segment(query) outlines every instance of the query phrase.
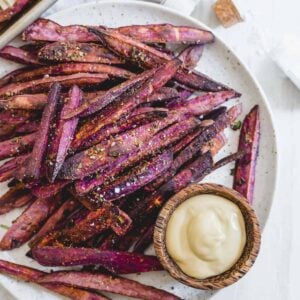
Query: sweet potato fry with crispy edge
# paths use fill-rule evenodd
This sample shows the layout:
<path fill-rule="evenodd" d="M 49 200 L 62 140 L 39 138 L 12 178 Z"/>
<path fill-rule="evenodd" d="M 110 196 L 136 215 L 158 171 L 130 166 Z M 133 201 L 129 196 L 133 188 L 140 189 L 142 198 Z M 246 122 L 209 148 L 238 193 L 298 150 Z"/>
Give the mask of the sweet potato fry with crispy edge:
<path fill-rule="evenodd" d="M 65 187 L 69 184 L 71 183 L 71 181 L 65 180 L 57 180 L 53 183 L 41 184 L 33 187 L 32 190 L 33 195 L 37 196 L 35 197 L 44 198 L 51 197 L 55 195 Z"/>
<path fill-rule="evenodd" d="M 183 63 L 183 67 L 187 69 L 192 69 L 196 67 L 198 63 L 201 58 L 203 53 L 204 47 L 203 45 L 193 45 L 186 48 L 180 53 L 178 57 Z"/>
<path fill-rule="evenodd" d="M 169 24 L 151 24 L 149 25 L 140 25 L 126 26 L 112 29 L 114 30 L 131 37 L 142 42 L 153 43 L 175 43 L 198 44 L 202 44 L 209 43 L 214 41 L 214 37 L 212 33 L 201 29 L 185 26 L 176 26 Z M 23 40 L 44 41 L 67 41 L 90 42 L 98 41 L 97 39 L 93 34 L 89 33 L 85 27 L 80 25 L 62 26 L 50 20 L 42 19 L 38 19 L 25 30 L 23 34 Z"/>
<path fill-rule="evenodd" d="M 153 237 L 155 224 L 151 224 L 142 236 L 141 235 L 134 246 L 133 252 L 143 253 L 151 244 L 153 240 Z"/>
<path fill-rule="evenodd" d="M 24 206 L 35 200 L 33 196 L 32 196 L 30 192 L 28 192 L 21 195 L 20 195 L 15 199 L 14 200 L 4 204 L 0 206 L 0 214 L 4 214 L 7 213 L 16 208 L 19 208 Z"/>
<path fill-rule="evenodd" d="M 170 168 L 173 160 L 173 156 L 171 151 L 166 151 L 159 155 L 155 156 L 150 160 L 143 163 L 132 169 L 126 174 L 118 178 L 106 187 L 100 187 L 97 189 L 95 194 L 89 195 L 89 197 L 95 197 L 99 200 L 109 201 L 113 201 L 131 194 L 153 180 L 158 176 Z"/>
<path fill-rule="evenodd" d="M 147 300 L 176 300 L 181 299 L 165 291 L 149 286 L 145 285 L 129 279 L 118 277 L 97 273 L 98 274 L 93 274 L 86 272 L 81 272 L 71 271 L 69 272 L 54 272 L 39 279 L 38 280 L 39 283 L 58 283 L 71 285 L 72 287 L 76 287 L 80 288 L 89 289 L 102 292 L 104 291 L 127 296 L 132 297 L 139 298 Z"/>
<path fill-rule="evenodd" d="M 41 173 L 42 165 L 43 160 L 47 149 L 51 128 L 54 124 L 54 121 L 57 108 L 58 102 L 60 98 L 61 86 L 56 83 L 51 86 L 48 97 L 48 102 L 43 112 L 41 123 L 41 127 L 37 134 L 34 146 L 30 157 L 27 163 L 26 171 L 25 176 L 31 179 L 39 179 Z"/>
<path fill-rule="evenodd" d="M 260 133 L 260 125 L 259 108 L 256 104 L 251 110 L 244 120 L 242 125 L 239 142 L 238 150 L 245 152 L 244 156 L 238 160 L 237 160 L 235 169 L 234 180 L 233 188 L 239 192 L 248 199 L 249 203 L 252 204 L 253 202 L 253 196 L 255 181 L 255 171 L 257 160 L 259 147 Z"/>
<path fill-rule="evenodd" d="M 34 133 L 30 134 L 13 138 L 12 139 L 1 142 L 0 143 L 0 158 L 1 160 L 7 158 L 21 154 L 26 152 L 30 150 L 34 144 L 36 138 L 36 134 Z"/>
<path fill-rule="evenodd" d="M 26 28 L 22 35 L 22 39 L 26 41 L 50 41 L 54 42 L 59 41 L 67 41 L 88 42 L 93 42 L 97 40 L 93 34 L 89 33 L 85 27 L 78 25 L 62 26 L 55 22 L 47 19 L 40 18 Z"/>
<path fill-rule="evenodd" d="M 50 247 L 39 247 L 32 249 L 33 258 L 38 261 L 41 265 L 50 266 L 67 266 L 90 265 L 99 265 L 111 272 L 117 274 L 126 274 L 143 272 L 158 271 L 163 270 L 163 268 L 155 256 L 144 255 L 122 251 L 101 251 L 97 249 L 85 248 L 72 248 Z"/>
<path fill-rule="evenodd" d="M 107 47 L 121 56 L 143 67 L 153 68 L 154 67 L 162 64 L 173 59 L 170 55 L 159 51 L 138 41 L 132 39 L 127 36 L 120 34 L 113 30 L 102 27 L 97 27 L 97 29 L 90 27 L 88 31 L 98 36 L 100 41 Z M 174 76 L 174 79 L 185 86 L 196 90 L 211 91 L 229 90 L 229 88 L 219 83 L 214 81 L 207 76 L 196 71 L 191 71 L 180 67 Z"/>
<path fill-rule="evenodd" d="M 40 110 L 43 109 L 47 102 L 47 94 L 24 94 L 20 95 L 17 95 L 10 97 L 6 99 L 0 99 L 0 108 L 7 109 L 5 110 L 12 109 L 36 110 Z M 99 96 L 103 95 L 104 91 L 99 91 L 95 92 L 92 92 L 84 93 L 84 102 L 87 102 L 96 97 L 101 97 Z"/>
<path fill-rule="evenodd" d="M 126 154 L 120 157 L 111 164 L 110 164 L 100 172 L 92 179 L 84 179 L 79 181 L 75 183 L 75 188 L 77 193 L 86 193 L 90 191 L 94 188 L 103 184 L 107 178 L 109 178 L 121 173 L 126 168 L 135 164 L 141 160 L 146 158 L 171 145 L 182 138 L 198 126 L 198 121 L 193 118 L 189 118 L 173 125 L 161 131 L 157 134 L 152 137 L 149 141 L 143 144 L 140 148 L 135 151 Z M 99 206 L 100 202 L 89 201 L 87 205 L 91 205 L 91 207 L 95 207 Z"/>
<path fill-rule="evenodd" d="M 34 66 L 38 66 L 43 65 L 43 63 L 39 61 L 37 56 L 35 53 L 29 52 L 13 46 L 7 45 L 9 46 L 6 46 L 0 50 L 0 57 L 1 57 L 7 60 L 27 65 Z"/>
<path fill-rule="evenodd" d="M 22 95 L 16 95 L 11 97 L 7 99 L 1 99 L 0 102 L 0 108 L 7 109 L 5 110 L 14 109 L 35 110 L 39 110 L 43 108 L 47 102 L 47 95 L 45 94 L 26 94 Z"/>
<path fill-rule="evenodd" d="M 16 76 L 21 73 L 28 71 L 32 69 L 31 67 L 24 67 L 12 71 L 5 75 L 0 79 L 0 88 L 12 82 L 12 81 L 15 77 Z"/>
<path fill-rule="evenodd" d="M 157 213 L 147 216 L 147 219 L 144 219 L 142 223 L 141 221 L 138 225 L 133 222 L 133 226 L 132 228 L 124 237 L 120 237 L 118 236 L 114 233 L 112 233 L 104 238 L 104 240 L 100 241 L 101 244 L 96 245 L 96 247 L 103 251 L 106 250 L 129 251 L 129 250 L 141 236 L 145 234 L 146 231 L 150 225 L 151 224 L 155 223 L 157 217 Z"/>
<path fill-rule="evenodd" d="M 49 218 L 29 243 L 29 245 L 31 248 L 38 244 L 38 243 L 42 238 L 53 230 L 55 230 L 59 223 L 61 222 L 74 211 L 79 205 L 78 201 L 74 200 L 76 199 L 71 198 L 71 199 L 65 201 Z"/>
<path fill-rule="evenodd" d="M 94 211 L 90 211 L 81 218 L 75 222 L 75 224 L 73 227 L 67 228 L 61 230 L 53 231 L 46 236 L 42 239 L 38 246 L 40 247 L 45 245 L 54 246 L 80 246 L 95 236 L 108 229 L 112 228 L 114 232 L 118 235 L 122 235 L 129 230 L 132 222 L 128 215 L 118 208 L 118 207 L 108 203 L 103 203 L 101 208 Z"/>
<path fill-rule="evenodd" d="M 0 182 L 2 182 L 7 180 L 13 177 L 14 171 L 14 170 L 18 169 L 20 165 L 24 163 L 29 156 L 31 154 L 24 154 L 11 159 L 0 166 Z M 1 200 L 0 202 L 1 204 Z"/>
<path fill-rule="evenodd" d="M 24 82 L 43 77 L 46 75 L 67 75 L 79 73 L 102 73 L 112 77 L 129 78 L 135 74 L 119 67 L 106 65 L 102 64 L 92 63 L 65 63 L 63 64 L 59 64 L 50 66 L 46 66 L 27 71 L 25 71 L 14 76 L 11 82 Z"/>
<path fill-rule="evenodd" d="M 201 115 L 205 114 L 209 112 L 216 107 L 233 98 L 239 97 L 239 93 L 238 95 L 235 91 L 229 90 L 231 91 L 223 91 L 211 93 L 207 93 L 193 98 L 184 102 L 184 103 L 173 103 L 167 106 L 170 110 L 174 109 L 177 111 L 181 109 L 186 110 L 191 114 L 194 115 Z"/>
<path fill-rule="evenodd" d="M 53 183 L 57 176 L 65 160 L 68 151 L 75 133 L 76 128 L 78 123 L 78 118 L 73 118 L 70 120 L 64 120 L 63 116 L 70 111 L 77 108 L 81 104 L 82 98 L 82 91 L 76 86 L 74 86 L 70 89 L 68 97 L 65 100 L 58 119 L 56 128 L 47 151 L 46 166 L 46 175 L 49 181 Z"/>
<path fill-rule="evenodd" d="M 47 289 L 51 291 L 62 295 L 74 300 L 108 300 L 110 299 L 99 294 L 93 293 L 82 289 L 71 287 L 68 285 L 54 283 L 37 283 L 38 278 L 42 277 L 48 274 L 48 273 L 35 269 L 29 267 L 16 264 L 6 261 L 0 259 L 0 273 L 10 276 L 14 278 L 28 282 L 32 282 L 38 284 Z"/>
<path fill-rule="evenodd" d="M 0 196 L 0 204 L 1 206 L 7 203 L 15 201 L 17 198 L 23 195 L 28 193 L 28 190 L 24 189 L 24 188 L 23 184 L 17 184 L 17 185 L 9 189 L 7 192 Z"/>
<path fill-rule="evenodd" d="M 0 91 L 0 96 L 5 98 L 11 96 L 24 93 L 37 93 L 45 91 L 50 88 L 51 85 L 55 83 L 60 83 L 64 88 L 70 87 L 75 84 L 81 87 L 87 86 L 91 86 L 93 84 L 99 84 L 107 79 L 109 75 L 100 73 L 101 74 L 91 73 L 78 73 L 76 74 L 47 77 L 27 82 L 19 83 L 12 83 L 1 88 Z"/>
<path fill-rule="evenodd" d="M 120 101 L 115 102 L 111 105 L 106 107 L 100 114 L 90 120 L 90 125 L 82 126 L 78 132 L 76 136 L 77 141 L 79 139 L 83 142 L 87 140 L 100 130 L 102 128 L 108 125 L 113 123 L 118 120 L 122 117 L 128 116 L 132 110 L 142 103 L 146 101 L 150 95 L 157 91 L 166 84 L 169 80 L 175 73 L 179 66 L 179 60 L 173 60 L 155 70 L 156 69 L 152 70 L 156 73 L 152 77 L 145 81 L 137 91 L 131 96 L 130 95 L 124 99 L 120 99 Z"/>
<path fill-rule="evenodd" d="M 58 195 L 55 199 L 51 198 L 42 199 L 38 199 L 31 204 L 13 223 L 4 236 L 0 242 L 0 250 L 8 250 L 20 247 L 22 245 L 30 239 L 37 231 L 40 227 L 52 213 L 60 204 L 60 198 Z"/>
<path fill-rule="evenodd" d="M 22 11 L 22 9 L 31 1 L 29 0 L 16 0 L 13 5 L 6 9 L 0 11 L 0 23 L 10 20 L 13 17 Z"/>
<path fill-rule="evenodd" d="M 38 55 L 38 59 L 43 62 L 70 62 L 91 63 L 114 64 L 121 64 L 125 61 L 118 56 L 117 56 L 108 49 L 103 47 L 98 44 L 86 43 L 82 43 L 67 41 L 69 42 L 57 42 L 48 44 L 39 50 Z"/>
<path fill-rule="evenodd" d="M 64 117 L 67 118 L 72 118 L 76 116 L 87 116 L 96 112 L 102 109 L 106 106 L 114 101 L 122 95 L 126 95 L 126 92 L 132 91 L 133 93 L 135 87 L 140 84 L 144 81 L 152 76 L 156 72 L 153 70 L 151 70 L 135 76 L 129 80 L 126 81 L 112 88 L 103 94 L 83 103 L 79 108 Z"/>
<path fill-rule="evenodd" d="M 47 44 L 47 42 L 30 42 L 32 43 L 27 43 L 20 46 L 21 49 L 27 51 L 35 53 L 39 53 L 38 52 L 41 48 Z"/>
<path fill-rule="evenodd" d="M 195 44 L 203 44 L 210 43 L 214 41 L 214 37 L 212 33 L 208 31 L 192 27 L 184 26 L 175 26 L 171 24 L 149 24 L 145 25 L 135 25 L 120 27 L 115 30 L 125 35 L 142 42 L 151 43 L 172 43 Z"/>

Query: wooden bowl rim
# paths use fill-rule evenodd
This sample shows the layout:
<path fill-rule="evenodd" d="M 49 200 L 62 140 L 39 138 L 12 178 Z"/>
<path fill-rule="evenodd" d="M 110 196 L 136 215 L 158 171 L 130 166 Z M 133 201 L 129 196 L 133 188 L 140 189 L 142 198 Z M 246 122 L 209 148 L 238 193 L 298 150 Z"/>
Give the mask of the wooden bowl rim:
<path fill-rule="evenodd" d="M 234 190 L 218 184 L 207 183 L 201 184 L 192 184 L 185 188 L 168 200 L 161 210 L 156 222 L 154 232 L 154 248 L 157 256 L 163 266 L 169 273 L 172 277 L 186 285 L 196 288 L 206 290 L 220 289 L 232 284 L 245 275 L 253 265 L 259 252 L 261 240 L 261 234 L 258 219 L 253 209 L 249 204 L 246 198 Z M 222 196 L 235 203 L 240 209 L 244 218 L 247 237 L 246 244 L 242 254 L 238 261 L 228 270 L 221 274 L 204 279 L 198 279 L 188 276 L 182 271 L 168 254 L 165 241 L 166 237 L 166 228 L 169 220 L 172 214 L 177 207 L 186 200 L 200 194 L 213 194 Z"/>

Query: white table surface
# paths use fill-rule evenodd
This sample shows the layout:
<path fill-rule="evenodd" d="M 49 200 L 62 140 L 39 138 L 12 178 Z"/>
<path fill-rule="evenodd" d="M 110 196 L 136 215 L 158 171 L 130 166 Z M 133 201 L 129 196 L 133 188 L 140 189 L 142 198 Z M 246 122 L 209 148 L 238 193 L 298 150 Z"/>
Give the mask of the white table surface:
<path fill-rule="evenodd" d="M 224 40 L 249 67 L 252 72 L 257 78 L 264 90 L 269 100 L 274 116 L 278 139 L 280 162 L 278 185 L 271 213 L 263 235 L 261 251 L 256 263 L 250 272 L 236 284 L 223 290 L 210 298 L 214 300 L 270 300 L 289 300 L 300 299 L 298 270 L 300 266 L 300 237 L 298 229 L 300 225 L 300 202 L 298 198 L 300 194 L 300 137 L 299 133 L 300 125 L 300 91 L 285 77 L 281 71 L 272 61 L 269 56 L 269 51 L 281 37 L 287 34 L 296 34 L 300 40 L 300 1 L 294 0 L 239 0 L 238 2 L 246 21 L 227 29 L 221 28 L 210 7 L 215 0 L 200 0 L 193 13 L 194 17 L 202 21 L 215 30 Z M 14 299 L 3 291 L 0 295 L 0 300 L 9 300 Z M 67 2 L 71 1 L 60 0 L 57 5 L 62 6 L 62 1 Z"/>

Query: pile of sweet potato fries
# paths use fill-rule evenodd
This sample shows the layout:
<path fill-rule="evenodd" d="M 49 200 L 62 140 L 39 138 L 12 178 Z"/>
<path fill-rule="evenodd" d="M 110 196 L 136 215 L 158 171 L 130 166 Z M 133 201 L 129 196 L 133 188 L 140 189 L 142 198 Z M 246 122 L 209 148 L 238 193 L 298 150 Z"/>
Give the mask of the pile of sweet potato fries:
<path fill-rule="evenodd" d="M 7 231 L 0 243 L 0 250 L 9 250 L 20 246 L 29 241 L 31 249 L 27 255 L 47 266 L 84 266 L 82 271 L 64 271 L 48 273 L 0 260 L 0 272 L 37 284 L 73 299 L 109 299 L 99 292 L 109 292 L 144 299 L 180 299 L 170 293 L 118 276 L 123 274 L 163 270 L 157 258 L 143 253 L 152 242 L 154 223 L 161 207 L 173 195 L 191 183 L 198 182 L 209 173 L 229 162 L 237 161 L 234 186 L 252 202 L 256 161 L 259 139 L 258 105 L 248 114 L 242 126 L 238 152 L 214 163 L 213 156 L 227 143 L 223 131 L 235 122 L 241 112 L 241 103 L 228 108 L 220 105 L 230 99 L 240 97 L 239 93 L 199 72 L 194 69 L 202 55 L 204 45 L 215 41 L 212 33 L 201 29 L 167 24 L 139 25 L 117 28 L 78 26 L 62 26 L 49 20 L 39 19 L 24 31 L 23 40 L 28 42 L 20 47 L 8 46 L 0 51 L 1 57 L 27 65 L 4 76 L 0 81 L 0 160 L 8 159 L 0 168 L 0 182 L 8 181 L 9 191 L 0 198 L 0 213 L 4 214 L 18 207 L 27 207 Z M 185 46 L 179 53 L 168 48 L 170 44 Z"/>

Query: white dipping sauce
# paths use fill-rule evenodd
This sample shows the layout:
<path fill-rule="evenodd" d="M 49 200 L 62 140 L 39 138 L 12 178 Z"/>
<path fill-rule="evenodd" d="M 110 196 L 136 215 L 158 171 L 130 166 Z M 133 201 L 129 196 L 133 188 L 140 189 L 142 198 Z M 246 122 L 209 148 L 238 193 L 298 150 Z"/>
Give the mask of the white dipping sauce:
<path fill-rule="evenodd" d="M 183 272 L 192 277 L 199 279 L 203 279 L 220 274 L 231 268 L 235 264 L 242 254 L 246 241 L 245 222 L 242 214 L 238 206 L 231 201 L 223 197 L 211 194 L 202 194 L 188 199 L 176 208 L 167 225 L 166 236 L 166 245 L 169 254 Z"/>

